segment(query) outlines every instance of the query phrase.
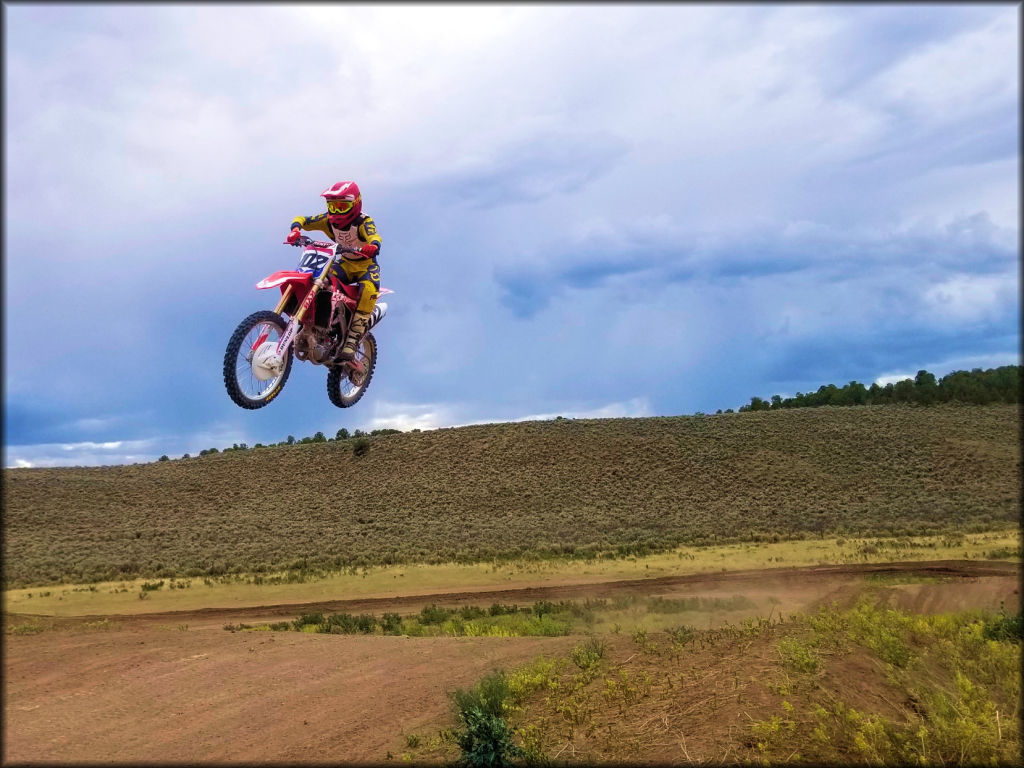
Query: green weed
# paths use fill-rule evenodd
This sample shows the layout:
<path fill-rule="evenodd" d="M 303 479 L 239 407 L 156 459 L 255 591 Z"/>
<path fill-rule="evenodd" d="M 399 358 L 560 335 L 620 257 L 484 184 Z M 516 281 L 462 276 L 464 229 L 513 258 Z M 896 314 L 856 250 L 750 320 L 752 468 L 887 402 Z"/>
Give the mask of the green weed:
<path fill-rule="evenodd" d="M 605 642 L 594 637 L 590 637 L 583 644 L 575 646 L 570 653 L 570 657 L 574 664 L 583 672 L 589 672 L 597 667 L 604 656 L 607 646 Z"/>
<path fill-rule="evenodd" d="M 817 673 L 821 668 L 821 661 L 819 653 L 814 645 L 816 640 L 803 641 L 793 638 L 787 638 L 779 641 L 778 649 L 783 661 L 786 666 L 795 671 L 805 673 Z"/>
<path fill-rule="evenodd" d="M 29 635 L 41 633 L 47 629 L 40 623 L 31 621 L 21 624 L 12 626 L 7 629 L 7 634 L 16 635 Z"/>

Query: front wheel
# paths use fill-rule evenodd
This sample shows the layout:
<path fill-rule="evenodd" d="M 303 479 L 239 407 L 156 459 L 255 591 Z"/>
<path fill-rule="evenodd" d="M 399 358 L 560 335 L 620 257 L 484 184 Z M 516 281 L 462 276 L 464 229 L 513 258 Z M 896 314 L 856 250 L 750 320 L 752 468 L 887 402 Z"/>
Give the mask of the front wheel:
<path fill-rule="evenodd" d="M 231 336 L 224 356 L 223 377 L 229 396 L 240 407 L 248 409 L 258 409 L 268 404 L 279 394 L 290 374 L 293 359 L 291 345 L 281 360 L 275 354 L 276 347 L 287 326 L 282 317 L 274 312 L 263 310 L 252 314 L 242 321 Z"/>
<path fill-rule="evenodd" d="M 340 408 L 352 407 L 363 395 L 370 382 L 375 366 L 377 354 L 376 341 L 371 332 L 366 332 L 363 337 L 355 354 L 354 359 L 362 363 L 364 370 L 362 374 L 351 373 L 348 366 L 341 365 L 330 368 L 327 379 L 327 387 L 328 395 L 332 403 Z"/>

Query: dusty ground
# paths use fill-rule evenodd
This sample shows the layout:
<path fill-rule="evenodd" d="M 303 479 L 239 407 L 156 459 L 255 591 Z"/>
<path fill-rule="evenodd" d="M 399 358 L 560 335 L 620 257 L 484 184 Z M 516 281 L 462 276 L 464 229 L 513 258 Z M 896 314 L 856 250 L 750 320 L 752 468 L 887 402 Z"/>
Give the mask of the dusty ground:
<path fill-rule="evenodd" d="M 865 574 L 874 573 L 896 580 L 914 574 L 944 579 L 920 583 L 875 585 L 884 599 L 909 610 L 1019 609 L 1020 566 L 1012 563 L 947 562 L 823 567 L 714 574 L 608 583 L 325 603 L 111 617 L 106 629 L 88 627 L 97 618 L 66 620 L 36 619 L 48 628 L 37 634 L 4 636 L 4 764 L 34 762 L 322 762 L 384 763 L 390 752 L 399 763 L 406 734 L 429 735 L 451 724 L 448 693 L 456 687 L 469 687 L 492 668 L 508 669 L 543 654 L 567 653 L 580 638 L 418 638 L 305 634 L 292 632 L 231 633 L 222 628 L 227 623 L 279 620 L 312 611 L 411 612 L 431 603 L 458 605 L 611 597 L 621 594 L 676 596 L 746 596 L 756 604 L 755 613 L 803 611 L 821 602 L 847 602 L 866 588 Z M 27 616 L 5 616 L 7 628 L 29 620 Z M 725 618 L 709 614 L 705 618 L 708 627 Z"/>

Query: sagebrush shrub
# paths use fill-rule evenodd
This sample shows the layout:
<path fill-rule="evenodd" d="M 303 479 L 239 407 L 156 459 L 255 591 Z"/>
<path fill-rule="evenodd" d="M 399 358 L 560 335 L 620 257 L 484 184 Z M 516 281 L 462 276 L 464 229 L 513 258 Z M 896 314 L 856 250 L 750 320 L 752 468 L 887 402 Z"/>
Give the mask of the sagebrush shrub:
<path fill-rule="evenodd" d="M 465 730 L 458 734 L 457 740 L 462 753 L 459 764 L 476 768 L 498 768 L 512 764 L 512 759 L 524 756 L 523 750 L 512 742 L 512 732 L 502 717 L 473 708 L 462 713 L 462 718 L 465 724 Z"/>

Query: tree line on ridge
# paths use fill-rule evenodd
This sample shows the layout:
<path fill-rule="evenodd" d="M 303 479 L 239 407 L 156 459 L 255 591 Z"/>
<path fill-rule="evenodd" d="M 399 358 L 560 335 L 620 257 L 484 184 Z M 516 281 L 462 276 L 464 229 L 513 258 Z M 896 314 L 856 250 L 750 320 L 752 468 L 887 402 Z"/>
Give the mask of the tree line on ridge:
<path fill-rule="evenodd" d="M 805 407 L 871 405 L 905 403 L 924 405 L 952 402 L 979 404 L 1021 403 L 1021 366 L 1009 365 L 991 369 L 976 368 L 970 371 L 955 371 L 937 380 L 933 373 L 920 369 L 914 379 L 909 378 L 882 386 L 875 382 L 868 387 L 857 381 L 852 381 L 842 387 L 823 385 L 814 393 L 798 393 L 793 397 L 772 396 L 768 401 L 754 395 L 750 403 L 739 408 L 740 412 Z"/>

